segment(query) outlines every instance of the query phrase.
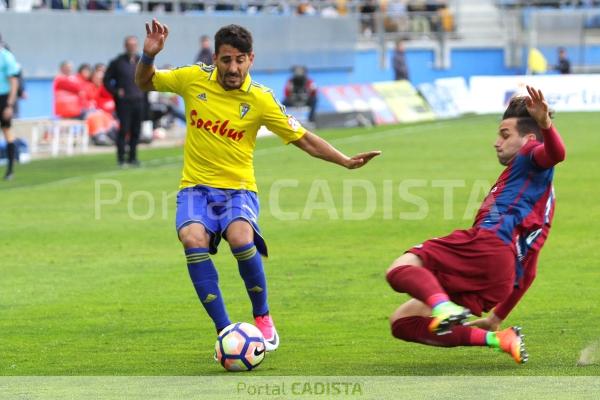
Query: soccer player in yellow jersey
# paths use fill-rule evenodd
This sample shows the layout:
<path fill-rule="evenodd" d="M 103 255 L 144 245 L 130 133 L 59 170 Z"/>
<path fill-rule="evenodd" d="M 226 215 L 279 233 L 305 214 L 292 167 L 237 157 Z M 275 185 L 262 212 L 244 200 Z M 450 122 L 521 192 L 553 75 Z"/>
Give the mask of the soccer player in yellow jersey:
<path fill-rule="evenodd" d="M 258 130 L 262 124 L 282 138 L 285 143 L 292 143 L 312 156 L 352 169 L 361 167 L 381 152 L 372 151 L 348 157 L 337 150 L 327 142 L 304 128 L 292 117 L 287 115 L 271 90 L 252 81 L 249 71 L 254 59 L 251 34 L 243 27 L 236 25 L 225 26 L 216 33 L 213 67 L 201 63 L 172 70 L 155 70 L 152 59 L 163 49 L 169 29 L 155 19 L 145 27 L 147 32 L 141 59 L 136 69 L 135 82 L 144 91 L 156 90 L 177 93 L 184 98 L 187 127 L 182 178 L 177 200 L 176 229 L 185 250 L 189 274 L 201 302 L 214 323 L 218 332 L 231 323 L 218 285 L 218 276 L 209 254 L 215 254 L 221 237 L 227 240 L 238 265 L 251 301 L 256 325 L 264 335 L 267 352 L 274 350 L 279 346 L 279 338 L 269 312 L 266 281 L 261 256 L 267 256 L 267 249 L 257 223 L 259 208 L 253 165 L 253 155 Z"/>

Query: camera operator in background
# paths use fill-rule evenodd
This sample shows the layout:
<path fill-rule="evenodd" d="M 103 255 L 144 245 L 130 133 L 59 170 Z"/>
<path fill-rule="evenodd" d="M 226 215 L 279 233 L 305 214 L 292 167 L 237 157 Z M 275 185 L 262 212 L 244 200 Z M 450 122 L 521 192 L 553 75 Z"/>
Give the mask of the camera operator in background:
<path fill-rule="evenodd" d="M 314 122 L 315 116 L 315 112 L 317 101 L 317 85 L 308 77 L 306 67 L 302 66 L 294 66 L 292 69 L 292 77 L 287 82 L 285 88 L 285 97 L 283 103 L 286 107 L 309 107 L 308 121 Z"/>

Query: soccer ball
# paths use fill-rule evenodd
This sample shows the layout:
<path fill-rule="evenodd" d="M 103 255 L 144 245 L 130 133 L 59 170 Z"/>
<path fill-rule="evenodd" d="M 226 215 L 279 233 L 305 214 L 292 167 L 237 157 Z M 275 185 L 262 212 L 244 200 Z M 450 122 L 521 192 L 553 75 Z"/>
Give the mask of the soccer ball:
<path fill-rule="evenodd" d="M 230 325 L 225 328 L 219 333 L 215 346 L 216 357 L 218 362 L 228 371 L 247 371 L 257 367 L 263 360 L 265 356 L 265 345 L 263 336 L 259 329 L 249 323 L 239 322 Z"/>

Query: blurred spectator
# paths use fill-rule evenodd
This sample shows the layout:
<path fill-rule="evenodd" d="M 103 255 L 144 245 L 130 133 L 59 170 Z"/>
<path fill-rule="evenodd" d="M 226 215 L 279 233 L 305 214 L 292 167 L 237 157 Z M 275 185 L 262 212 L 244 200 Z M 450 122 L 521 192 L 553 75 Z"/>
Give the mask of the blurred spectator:
<path fill-rule="evenodd" d="M 91 81 L 92 70 L 90 64 L 86 63 L 82 63 L 78 68 L 78 72 L 76 76 L 82 89 L 81 90 L 85 93 L 81 96 L 82 112 L 84 115 L 93 105 L 92 103 L 94 95 L 94 86 Z"/>
<path fill-rule="evenodd" d="M 78 10 L 79 8 L 79 3 L 81 3 L 77 0 L 50 0 L 50 8 L 55 9 L 63 9 Z"/>
<path fill-rule="evenodd" d="M 211 41 L 208 35 L 203 35 L 200 39 L 200 50 L 197 56 L 195 61 L 196 63 L 200 62 L 207 65 L 213 65 L 213 53 L 211 49 Z"/>
<path fill-rule="evenodd" d="M 145 99 L 145 94 L 134 84 L 135 69 L 140 57 L 138 53 L 138 42 L 136 36 L 127 36 L 124 43 L 125 53 L 121 54 L 111 61 L 106 71 L 104 79 L 104 85 L 114 98 L 116 105 L 116 111 L 120 126 L 117 142 L 117 159 L 119 166 L 125 166 L 125 144 L 127 135 L 129 135 L 129 150 L 127 162 L 132 165 L 138 166 L 137 149 L 141 128 Z"/>
<path fill-rule="evenodd" d="M 88 113 L 86 120 L 89 134 L 93 142 L 97 145 L 112 145 L 116 139 L 118 134 L 118 124 L 113 115 L 115 108 L 115 104 L 111 94 L 106 89 L 103 84 L 105 69 L 103 64 L 97 64 L 94 68 L 91 78 L 92 90 L 90 97 L 94 110 Z"/>
<path fill-rule="evenodd" d="M 236 9 L 235 8 L 234 4 L 227 2 L 223 2 L 219 1 L 215 6 L 215 11 L 233 11 Z"/>
<path fill-rule="evenodd" d="M 571 64 L 569 58 L 568 60 L 566 49 L 562 47 L 561 46 L 558 50 L 558 64 L 553 68 L 561 73 L 559 74 L 570 74 L 571 72 Z"/>
<path fill-rule="evenodd" d="M 440 9 L 438 10 L 438 14 L 440 19 L 441 29 L 445 32 L 451 32 L 455 30 L 454 21 L 454 17 L 448 5 L 444 3 Z"/>
<path fill-rule="evenodd" d="M 87 9 L 90 10 L 101 10 L 103 11 L 112 10 L 114 5 L 117 1 L 109 0 L 88 0 L 87 3 Z"/>
<path fill-rule="evenodd" d="M 87 63 L 82 63 L 78 68 L 77 76 L 80 81 L 84 83 L 89 82 L 92 74 L 91 65 Z"/>
<path fill-rule="evenodd" d="M 395 45 L 395 49 L 392 56 L 392 64 L 394 72 L 394 80 L 409 80 L 408 68 L 406 62 L 406 55 L 403 40 L 397 40 Z"/>
<path fill-rule="evenodd" d="M 347 2 L 347 0 L 337 0 L 335 1 L 336 5 L 336 9 L 338 13 L 338 15 L 347 15 L 349 12 Z"/>
<path fill-rule="evenodd" d="M 310 1 L 306 0 L 301 0 L 296 9 L 296 14 L 299 15 L 306 15 L 311 16 L 316 15 L 317 12 L 313 5 L 312 5 Z"/>
<path fill-rule="evenodd" d="M 407 12 L 407 0 L 390 0 L 383 4 L 382 2 L 382 9 L 385 13 L 384 22 L 384 30 L 387 32 L 405 32 L 409 31 L 409 18 Z"/>
<path fill-rule="evenodd" d="M 375 31 L 375 14 L 377 10 L 378 5 L 376 0 L 366 0 L 360 7 L 361 21 L 361 25 L 362 33 L 366 36 L 371 36 Z"/>
<path fill-rule="evenodd" d="M 314 122 L 315 113 L 317 101 L 317 88 L 315 83 L 308 77 L 306 67 L 302 66 L 294 66 L 292 70 L 292 77 L 287 82 L 285 88 L 285 96 L 283 104 L 289 107 L 298 107 L 309 106 L 309 121 Z"/>
<path fill-rule="evenodd" d="M 93 91 L 90 98 L 92 99 L 94 108 L 102 110 L 110 114 L 114 113 L 115 109 L 115 102 L 110 92 L 106 88 L 103 83 L 105 72 L 105 68 L 104 64 L 97 64 L 94 68 L 91 78 L 92 88 Z"/>
<path fill-rule="evenodd" d="M 321 17 L 326 18 L 335 18 L 339 16 L 340 15 L 338 11 L 337 7 L 334 6 L 334 4 L 325 4 L 320 13 Z"/>
<path fill-rule="evenodd" d="M 172 12 L 173 10 L 173 3 L 169 1 L 170 2 L 162 2 L 158 1 L 160 2 L 148 2 L 148 7 L 149 11 L 156 13 Z"/>
<path fill-rule="evenodd" d="M 83 105 L 86 94 L 79 78 L 73 74 L 73 69 L 72 64 L 68 61 L 63 61 L 60 65 L 59 73 L 55 78 L 53 82 L 54 106 L 54 115 L 64 118 L 83 118 Z"/>

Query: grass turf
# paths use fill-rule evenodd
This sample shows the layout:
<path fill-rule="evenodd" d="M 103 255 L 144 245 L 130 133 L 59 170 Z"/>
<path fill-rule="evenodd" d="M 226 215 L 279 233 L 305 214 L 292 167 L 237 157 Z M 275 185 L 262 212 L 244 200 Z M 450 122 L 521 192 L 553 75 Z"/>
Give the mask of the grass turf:
<path fill-rule="evenodd" d="M 282 146 L 276 137 L 259 140 L 255 163 L 262 205 L 260 223 L 272 254 L 266 263 L 271 309 L 283 342 L 253 374 L 263 375 L 600 375 L 600 366 L 575 367 L 581 349 L 600 338 L 600 278 L 597 222 L 600 171 L 596 166 L 600 138 L 593 129 L 600 124 L 598 113 L 559 114 L 556 123 L 567 145 L 567 161 L 556 169 L 557 206 L 553 229 L 540 259 L 538 279 L 506 323 L 523 325 L 531 362 L 517 367 L 509 357 L 483 348 L 436 348 L 400 342 L 391 337 L 386 318 L 406 297 L 393 292 L 384 281 L 384 270 L 395 257 L 414 244 L 471 224 L 477 206 L 501 170 L 492 148 L 498 117 L 486 116 L 404 126 L 323 131 L 321 135 L 348 154 L 379 148 L 385 153 L 363 169 L 350 171 L 312 159 L 293 147 Z M 17 167 L 15 181 L 0 184 L 0 375 L 219 375 L 225 372 L 211 360 L 215 330 L 198 301 L 187 274 L 184 257 L 174 231 L 175 196 L 181 165 L 181 148 L 142 150 L 143 168 L 117 170 L 113 154 L 40 161 Z M 214 259 L 219 270 L 221 286 L 232 320 L 251 321 L 250 304 L 226 243 Z M 453 200 L 444 202 L 443 185 L 454 185 Z M 98 206 L 98 199 L 108 201 L 121 189 L 122 197 L 117 203 Z"/>

